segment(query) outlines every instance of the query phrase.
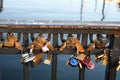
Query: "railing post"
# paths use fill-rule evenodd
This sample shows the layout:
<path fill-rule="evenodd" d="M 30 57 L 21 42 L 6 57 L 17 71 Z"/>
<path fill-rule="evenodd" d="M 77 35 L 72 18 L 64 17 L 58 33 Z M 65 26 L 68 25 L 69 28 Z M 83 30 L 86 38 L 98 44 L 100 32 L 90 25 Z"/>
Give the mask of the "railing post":
<path fill-rule="evenodd" d="M 79 80 L 85 80 L 85 67 L 83 67 L 83 68 L 79 70 Z M 87 45 L 88 38 L 88 34 L 82 34 L 82 44 L 84 47 L 84 49 Z"/>
<path fill-rule="evenodd" d="M 107 67 L 106 68 L 106 73 L 105 80 L 116 80 L 116 70 L 115 69 L 116 65 L 115 67 L 118 56 L 119 57 L 120 43 L 120 36 L 116 36 L 116 34 L 112 40 L 113 40 L 113 46 L 112 51 L 109 51 L 109 62 Z"/>
<path fill-rule="evenodd" d="M 24 65 L 23 63 L 23 74 L 24 80 L 29 80 L 29 67 L 30 69 L 29 63 L 25 63 Z M 24 50 L 26 50 L 26 46 L 27 47 L 29 43 L 28 38 L 28 33 L 24 33 L 23 36 L 23 38 Z"/>
<path fill-rule="evenodd" d="M 51 76 L 52 79 L 50 80 L 57 80 L 57 53 L 56 52 L 52 54 L 52 78 Z M 57 47 L 58 45 L 58 35 L 59 34 L 55 33 L 53 35 L 53 43 L 54 47 Z"/>
<path fill-rule="evenodd" d="M 0 0 L 0 13 L 2 11 L 3 5 L 3 0 Z"/>
<path fill-rule="evenodd" d="M 0 67 L 0 80 L 2 80 L 2 72 Z"/>

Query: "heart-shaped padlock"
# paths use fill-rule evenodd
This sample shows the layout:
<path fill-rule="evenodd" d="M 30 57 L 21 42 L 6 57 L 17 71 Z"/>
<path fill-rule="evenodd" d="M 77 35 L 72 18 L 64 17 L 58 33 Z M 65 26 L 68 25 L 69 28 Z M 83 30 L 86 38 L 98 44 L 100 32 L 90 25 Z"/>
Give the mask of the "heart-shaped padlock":
<path fill-rule="evenodd" d="M 93 61 L 92 61 L 90 56 L 86 56 L 83 60 L 80 60 L 80 63 L 89 69 L 94 69 L 95 65 L 94 65 Z"/>

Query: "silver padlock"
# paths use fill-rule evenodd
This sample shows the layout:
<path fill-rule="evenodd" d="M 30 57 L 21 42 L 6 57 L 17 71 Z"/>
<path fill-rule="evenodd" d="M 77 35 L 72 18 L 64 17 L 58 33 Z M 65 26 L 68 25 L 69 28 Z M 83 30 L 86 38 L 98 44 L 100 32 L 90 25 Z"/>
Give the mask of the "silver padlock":
<path fill-rule="evenodd" d="M 29 54 L 28 52 L 24 54 L 22 54 L 22 57 L 20 62 L 23 63 L 27 63 L 33 60 L 35 57 L 32 52 L 34 50 L 32 49 L 31 48 Z"/>

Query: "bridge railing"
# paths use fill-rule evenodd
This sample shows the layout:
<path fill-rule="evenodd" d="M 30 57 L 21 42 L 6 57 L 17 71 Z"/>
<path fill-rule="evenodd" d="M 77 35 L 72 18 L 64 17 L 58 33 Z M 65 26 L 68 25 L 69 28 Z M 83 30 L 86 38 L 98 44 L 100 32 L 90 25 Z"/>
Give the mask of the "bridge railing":
<path fill-rule="evenodd" d="M 90 40 L 93 39 L 93 35 L 100 34 L 106 35 L 109 39 L 110 41 L 108 45 L 108 49 L 112 51 L 111 55 L 110 53 L 109 56 L 109 63 L 106 67 L 105 76 L 105 80 L 116 80 L 116 73 L 115 66 L 114 66 L 119 57 L 120 53 L 120 23 L 118 22 L 88 22 L 70 21 L 33 21 L 35 22 L 29 21 L 13 21 L 15 20 L 7 21 L 4 20 L 0 22 L 0 37 L 1 43 L 3 40 L 3 36 L 6 36 L 2 34 L 10 32 L 17 34 L 18 39 L 22 41 L 21 45 L 22 44 L 24 48 L 24 52 L 25 51 L 27 50 L 27 46 L 30 44 L 29 40 L 33 41 L 35 37 L 34 34 L 38 33 L 39 34 L 47 34 L 47 39 L 54 45 L 55 49 L 56 50 L 52 51 L 52 58 L 51 80 L 57 80 L 57 65 L 58 59 L 57 59 L 59 54 L 71 54 L 72 51 L 67 50 L 63 51 L 62 52 L 58 50 L 59 46 L 60 46 L 59 41 L 63 41 L 61 40 L 64 39 L 64 35 L 67 34 L 76 34 L 78 39 L 80 39 L 80 41 L 84 48 L 86 48 L 89 43 Z M 14 48 L 12 48 L 2 47 L 0 50 L 0 54 L 20 54 L 22 53 Z M 29 63 L 25 63 L 27 64 L 23 64 L 23 72 L 24 80 L 29 80 L 30 75 L 29 74 L 30 67 Z M 85 68 L 81 68 L 83 69 L 79 69 L 79 80 L 85 80 Z"/>

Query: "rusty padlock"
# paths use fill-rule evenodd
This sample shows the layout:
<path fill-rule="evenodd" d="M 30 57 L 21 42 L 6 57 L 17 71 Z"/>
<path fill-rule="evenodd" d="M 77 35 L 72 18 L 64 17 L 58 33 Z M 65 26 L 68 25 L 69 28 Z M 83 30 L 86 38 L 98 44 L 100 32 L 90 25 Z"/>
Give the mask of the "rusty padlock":
<path fill-rule="evenodd" d="M 85 51 L 83 47 L 78 39 L 72 36 L 74 35 L 70 34 L 67 36 L 67 40 L 64 40 L 64 41 L 59 50 L 61 51 L 65 49 L 66 48 L 71 49 L 75 49 L 76 47 L 79 52 L 84 52 Z"/>
<path fill-rule="evenodd" d="M 18 39 L 13 33 L 9 32 L 11 33 L 7 33 L 6 39 L 0 44 L 0 49 L 2 46 L 9 47 L 15 47 L 17 49 L 22 51 L 23 49 L 22 45 L 18 42 Z"/>

